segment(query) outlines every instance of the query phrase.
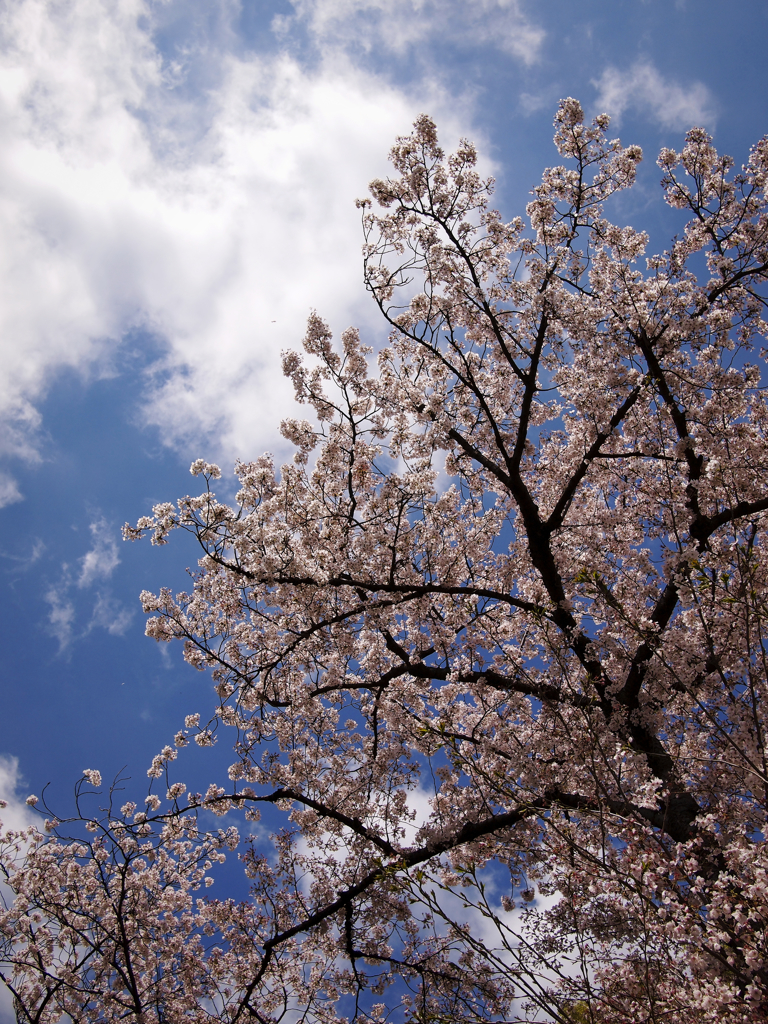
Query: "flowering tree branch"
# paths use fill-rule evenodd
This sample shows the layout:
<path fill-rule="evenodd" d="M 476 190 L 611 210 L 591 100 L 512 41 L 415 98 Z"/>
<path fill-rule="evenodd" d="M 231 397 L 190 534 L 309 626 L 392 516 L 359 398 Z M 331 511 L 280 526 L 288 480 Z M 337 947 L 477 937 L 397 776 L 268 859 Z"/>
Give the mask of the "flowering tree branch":
<path fill-rule="evenodd" d="M 147 809 L 85 819 L 98 839 L 8 835 L 1 862 L 14 897 L 3 916 L 8 984 L 26 1021 L 90 1020 L 276 1022 L 289 1013 L 317 1022 L 530 1020 L 744 1024 L 768 1015 L 767 638 L 768 408 L 764 400 L 765 285 L 768 274 L 768 141 L 761 140 L 737 173 L 700 128 L 659 158 L 666 202 L 690 219 L 666 253 L 646 257 L 647 235 L 607 219 L 611 198 L 633 184 L 641 151 L 607 138 L 607 117 L 585 124 L 580 104 L 569 98 L 557 110 L 555 141 L 564 164 L 546 170 L 523 217 L 506 224 L 491 206 L 492 183 L 479 177 L 469 142 L 447 159 L 426 116 L 393 148 L 394 177 L 375 181 L 362 207 L 366 283 L 392 332 L 376 360 L 351 328 L 335 347 L 329 328 L 313 313 L 301 353 L 284 353 L 283 367 L 311 418 L 281 424 L 296 453 L 279 471 L 267 455 L 236 468 L 240 490 L 230 506 L 211 490 L 221 471 L 199 459 L 191 470 L 206 481 L 200 494 L 157 506 L 125 535 L 164 543 L 176 529 L 193 534 L 203 552 L 189 593 L 142 594 L 151 638 L 182 641 L 187 662 L 212 674 L 218 700 L 206 725 L 194 714 L 148 770 L 153 783 L 167 776 L 167 807 L 151 792 Z M 241 855 L 252 893 L 242 903 L 191 896 L 235 835 L 199 830 L 195 814 L 237 811 L 254 820 L 265 806 L 288 817 L 266 853 L 256 837 Z M 177 751 L 191 740 L 210 745 L 219 726 L 232 727 L 236 753 L 227 784 L 195 795 L 170 777 Z"/>

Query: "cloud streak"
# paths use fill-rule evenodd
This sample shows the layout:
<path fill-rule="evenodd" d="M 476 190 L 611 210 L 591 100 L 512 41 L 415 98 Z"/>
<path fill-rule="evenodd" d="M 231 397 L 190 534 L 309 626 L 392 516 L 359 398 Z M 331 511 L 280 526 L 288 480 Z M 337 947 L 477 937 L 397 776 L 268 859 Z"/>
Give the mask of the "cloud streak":
<path fill-rule="evenodd" d="M 421 44 L 428 43 L 430 51 L 441 42 L 449 42 L 464 49 L 490 45 L 530 66 L 539 59 L 545 32 L 525 14 L 518 0 L 474 0 L 470 6 L 463 0 L 291 0 L 295 12 L 293 16 L 279 16 L 273 21 L 277 32 L 285 34 L 297 23 L 304 26 L 319 45 L 343 46 L 353 51 L 382 51 L 401 56 L 409 54 Z"/>
<path fill-rule="evenodd" d="M 618 125 L 624 113 L 631 110 L 657 122 L 661 127 L 677 130 L 686 130 L 694 125 L 713 128 L 716 120 L 716 107 L 714 99 L 705 85 L 697 81 L 684 85 L 665 77 L 650 61 L 638 61 L 625 71 L 612 66 L 606 68 L 601 77 L 591 83 L 599 90 L 595 105 L 602 111 L 608 112 Z"/>
<path fill-rule="evenodd" d="M 74 605 L 67 595 L 69 585 L 65 582 L 60 582 L 59 584 L 48 588 L 44 595 L 44 599 L 50 608 L 48 619 L 51 633 L 58 641 L 60 654 L 70 645 L 76 615 Z"/>
<path fill-rule="evenodd" d="M 58 582 L 45 590 L 44 599 L 49 606 L 48 620 L 51 634 L 59 641 L 59 654 L 64 652 L 76 639 L 81 639 L 97 628 L 103 629 L 113 636 L 124 636 L 135 614 L 113 597 L 110 591 L 102 586 L 96 590 L 93 607 L 87 624 L 77 635 L 76 626 L 83 600 L 75 601 L 76 591 L 85 591 L 97 584 L 106 582 L 112 575 L 120 562 L 116 540 L 116 533 L 102 516 L 92 522 L 89 527 L 92 539 L 92 547 L 79 559 L 80 571 L 74 584 L 70 567 L 65 564 Z"/>
<path fill-rule="evenodd" d="M 109 578 L 120 562 L 116 541 L 105 519 L 100 518 L 90 524 L 89 528 L 93 539 L 93 546 L 81 559 L 82 567 L 77 583 L 79 589 L 89 586 L 96 580 Z"/>
<path fill-rule="evenodd" d="M 135 616 L 133 610 L 127 608 L 119 601 L 115 599 L 108 593 L 98 593 L 91 618 L 85 633 L 91 632 L 95 628 L 101 628 L 107 631 L 111 636 L 121 636 L 125 634 Z"/>
<path fill-rule="evenodd" d="M 17 483 L 9 474 L 0 472 L 0 508 L 16 502 L 23 499 Z"/>

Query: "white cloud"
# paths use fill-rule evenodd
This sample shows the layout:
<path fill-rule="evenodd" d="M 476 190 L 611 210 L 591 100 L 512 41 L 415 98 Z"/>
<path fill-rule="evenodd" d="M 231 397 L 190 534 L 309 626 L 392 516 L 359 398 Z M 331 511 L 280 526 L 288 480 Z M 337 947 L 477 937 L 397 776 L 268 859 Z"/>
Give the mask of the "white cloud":
<path fill-rule="evenodd" d="M 0 809 L 0 820 L 3 830 L 20 831 L 30 826 L 39 826 L 40 819 L 25 802 L 25 798 L 18 793 L 22 781 L 17 758 L 0 754 L 0 799 L 6 805 Z M 0 984 L 0 1024 L 15 1024 L 17 1018 L 13 1008 L 13 999 L 4 985 Z M 3 883 L 0 887 L 0 895 L 3 899 L 12 900 L 14 895 Z"/>
<path fill-rule="evenodd" d="M 93 539 L 93 547 L 81 558 L 82 568 L 77 583 L 79 588 L 90 586 L 95 580 L 109 578 L 114 570 L 120 562 L 116 540 L 113 536 L 109 526 L 102 517 L 90 524 L 89 528 Z"/>
<path fill-rule="evenodd" d="M 17 792 L 23 781 L 20 775 L 18 758 L 0 754 L 0 799 L 6 803 L 5 807 L 0 810 L 0 820 L 5 829 L 22 830 L 32 825 L 39 825 L 40 819 L 25 802 L 25 797 L 20 796 Z"/>
<path fill-rule="evenodd" d="M 343 44 L 363 51 L 380 50 L 404 54 L 424 42 L 448 41 L 466 47 L 491 45 L 530 65 L 538 60 L 545 33 L 539 26 L 532 24 L 522 10 L 518 0 L 474 0 L 470 5 L 463 0 L 290 0 L 297 14 L 292 18 L 279 15 L 274 22 L 278 29 L 287 30 L 296 19 L 305 24 L 317 41 L 326 44 L 331 39 L 335 45 Z"/>
<path fill-rule="evenodd" d="M 125 150 L 130 147 L 131 119 L 124 114 L 124 102 L 138 101 L 144 78 L 154 69 L 150 61 L 141 59 L 135 33 L 128 31 L 131 3 L 114 3 L 112 17 L 98 24 L 98 4 L 45 3 L 40 0 L 14 0 L 5 7 L 2 62 L 0 69 L 0 223 L 5 240 L 0 251 L 0 322 L 4 371 L 0 384 L 0 413 L 17 428 L 10 450 L 29 457 L 38 417 L 31 403 L 41 394 L 53 371 L 65 366 L 81 367 L 100 352 L 104 336 L 119 332 L 122 310 L 98 301 L 99 280 L 117 268 L 84 258 L 104 229 L 97 214 L 109 191 L 103 166 L 111 157 L 99 140 L 99 129 L 109 122 Z"/>
<path fill-rule="evenodd" d="M 599 80 L 592 83 L 598 90 L 595 106 L 609 114 L 617 124 L 626 111 L 633 110 L 657 122 L 663 127 L 678 130 L 686 130 L 694 125 L 713 128 L 716 120 L 715 103 L 711 94 L 703 83 L 695 81 L 685 86 L 664 77 L 654 65 L 647 61 L 638 61 L 624 72 L 613 66 L 606 68 Z"/>
<path fill-rule="evenodd" d="M 70 645 L 75 618 L 75 606 L 67 596 L 67 585 L 65 583 L 50 587 L 45 593 L 44 598 L 51 608 L 48 617 L 53 636 L 58 640 L 60 653 Z"/>
<path fill-rule="evenodd" d="M 119 601 L 115 599 L 108 593 L 98 593 L 87 632 L 89 632 L 94 628 L 104 628 L 110 635 L 119 636 L 124 635 L 134 617 L 133 610 L 128 609 Z"/>
<path fill-rule="evenodd" d="M 70 582 L 66 570 L 57 584 L 48 588 L 43 596 L 50 609 L 48 615 L 51 633 L 58 641 L 60 654 L 66 651 L 73 642 L 82 639 L 96 629 L 103 629 L 113 636 L 124 636 L 134 617 L 134 612 L 113 596 L 109 590 L 97 592 L 87 624 L 76 632 L 78 617 L 82 623 L 82 608 L 78 609 L 70 596 Z"/>
<path fill-rule="evenodd" d="M 164 59 L 152 38 L 153 19 L 190 6 L 126 0 L 9 0 L 4 16 L 0 78 L 0 349 L 5 371 L 0 386 L 0 421 L 16 424 L 16 435 L 4 452 L 34 458 L 39 420 L 35 406 L 64 367 L 90 375 L 118 372 L 120 340 L 133 328 L 146 328 L 162 346 L 163 356 L 148 373 L 143 421 L 159 428 L 163 439 L 197 455 L 250 456 L 267 446 L 284 447 L 276 427 L 293 398 L 279 371 L 279 352 L 300 342 L 308 311 L 315 306 L 338 329 L 374 317 L 360 282 L 360 229 L 353 199 L 364 193 L 368 179 L 385 171 L 387 148 L 423 108 L 435 114 L 448 141 L 471 132 L 467 110 L 432 87 L 413 88 L 409 97 L 331 48 L 315 70 L 302 67 L 291 56 L 239 54 L 227 46 L 226 18 L 236 7 L 226 3 L 217 13 L 223 28 L 186 45 L 181 59 Z M 511 21 L 519 18 L 515 3 L 488 2 Z M 408 0 L 416 14 L 433 8 Z"/>
<path fill-rule="evenodd" d="M 81 639 L 97 628 L 105 629 L 109 634 L 117 636 L 124 635 L 133 618 L 133 612 L 113 597 L 108 589 L 97 589 L 92 611 L 86 626 L 76 631 L 78 617 L 82 623 L 82 600 L 78 597 L 78 605 L 73 598 L 73 584 L 79 590 L 86 590 L 95 584 L 109 579 L 120 562 L 115 536 L 116 532 L 103 517 L 98 517 L 89 526 L 93 546 L 79 559 L 80 571 L 74 584 L 69 564 L 63 564 L 59 580 L 45 591 L 44 599 L 50 608 L 48 616 L 50 631 L 59 643 L 59 653 L 64 652 L 74 640 Z"/>
<path fill-rule="evenodd" d="M 0 508 L 7 506 L 22 499 L 22 495 L 15 480 L 6 473 L 0 471 Z"/>
<path fill-rule="evenodd" d="M 28 552 L 21 554 L 17 554 L 12 552 L 0 551 L 0 557 L 6 559 L 12 563 L 11 571 L 18 573 L 26 571 L 34 564 L 39 561 L 46 549 L 45 543 L 38 537 L 32 544 Z"/>
<path fill-rule="evenodd" d="M 552 106 L 552 97 L 544 92 L 536 94 L 523 91 L 520 95 L 519 100 L 519 107 L 525 116 L 530 116 L 539 112 Z"/>
<path fill-rule="evenodd" d="M 284 447 L 275 430 L 293 398 L 279 371 L 279 352 L 286 347 L 298 347 L 310 309 L 316 308 L 339 328 L 370 316 L 369 302 L 361 287 L 359 216 L 353 200 L 364 193 L 368 178 L 384 169 L 386 150 L 396 134 L 406 131 L 417 111 L 383 83 L 373 82 L 350 67 L 309 75 L 286 57 L 264 66 L 231 59 L 219 95 L 220 109 L 211 126 L 210 142 L 219 152 L 216 168 L 200 164 L 188 173 L 186 199 L 192 215 L 179 217 L 172 245 L 180 247 L 176 280 L 165 277 L 154 303 L 171 347 L 164 367 L 169 381 L 154 386 L 146 415 L 173 443 L 185 442 L 195 431 L 218 436 L 225 452 L 252 456 L 258 442 Z"/>

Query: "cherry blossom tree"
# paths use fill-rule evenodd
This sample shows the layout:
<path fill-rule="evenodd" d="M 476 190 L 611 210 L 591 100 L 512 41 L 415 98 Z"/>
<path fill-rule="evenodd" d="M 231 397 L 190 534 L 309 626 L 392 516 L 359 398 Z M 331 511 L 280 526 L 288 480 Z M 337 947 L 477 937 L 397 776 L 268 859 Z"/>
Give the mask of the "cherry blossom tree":
<path fill-rule="evenodd" d="M 268 455 L 236 468 L 240 488 L 232 505 L 215 497 L 216 466 L 195 462 L 203 493 L 156 508 L 125 534 L 163 544 L 176 529 L 192 533 L 203 550 L 190 593 L 142 594 L 150 637 L 182 641 L 187 662 L 212 674 L 218 701 L 208 722 L 193 714 L 148 771 L 166 795 L 78 819 L 91 831 L 67 840 L 63 826 L 5 837 L 4 971 L 22 1021 L 136 1021 L 374 1021 L 745 1022 L 768 1018 L 767 686 L 768 602 L 768 414 L 764 394 L 764 284 L 768 275 L 768 138 L 758 143 L 737 173 L 700 128 L 659 157 L 665 201 L 682 214 L 680 234 L 663 254 L 646 257 L 647 234 L 609 222 L 605 204 L 634 182 L 641 151 L 607 139 L 607 116 L 586 125 L 580 104 L 569 98 L 558 107 L 555 141 L 565 164 L 546 170 L 523 218 L 506 223 L 489 204 L 493 184 L 478 177 L 471 144 L 446 159 L 427 116 L 392 151 L 395 177 L 374 181 L 363 207 L 365 280 L 392 332 L 376 359 L 351 328 L 336 347 L 321 317 L 311 316 L 302 354 L 285 353 L 284 368 L 311 417 L 281 425 L 296 454 L 278 470 Z M 256 820 L 263 804 L 286 816 L 270 847 L 256 837 L 239 854 L 253 890 L 242 903 L 195 897 L 214 862 L 238 844 L 235 830 L 204 832 L 196 816 L 203 808 Z M 171 777 L 179 747 L 209 743 L 231 726 L 236 754 L 227 783 L 193 795 Z"/>

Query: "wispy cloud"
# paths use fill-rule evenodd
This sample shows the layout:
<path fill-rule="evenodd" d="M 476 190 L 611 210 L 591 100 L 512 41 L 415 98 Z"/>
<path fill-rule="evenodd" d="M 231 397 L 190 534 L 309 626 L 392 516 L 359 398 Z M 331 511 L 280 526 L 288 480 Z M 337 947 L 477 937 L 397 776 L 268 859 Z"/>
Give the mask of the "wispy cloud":
<path fill-rule="evenodd" d="M 117 530 L 99 515 L 89 526 L 93 545 L 79 560 L 80 570 L 75 580 L 68 564 L 63 564 L 61 575 L 56 583 L 47 587 L 43 596 L 49 607 L 48 620 L 51 634 L 58 640 L 60 653 L 66 651 L 74 641 L 82 639 L 96 629 L 103 629 L 113 636 L 124 635 L 135 614 L 114 597 L 109 589 L 101 586 L 89 597 L 78 597 L 78 591 L 85 591 L 108 580 L 120 562 L 117 552 Z M 78 621 L 82 624 L 86 613 L 88 617 L 86 624 L 78 626 Z"/>
<path fill-rule="evenodd" d="M 31 548 L 22 554 L 5 551 L 0 551 L 0 557 L 7 560 L 12 563 L 12 567 L 11 571 L 15 573 L 25 572 L 40 560 L 46 548 L 45 543 L 38 537 L 32 544 Z"/>
<path fill-rule="evenodd" d="M 694 125 L 713 128 L 716 120 L 716 104 L 710 92 L 704 84 L 698 81 L 685 84 L 666 78 L 650 61 L 638 61 L 625 71 L 612 66 L 606 68 L 601 77 L 592 83 L 598 90 L 595 106 L 611 115 L 615 122 L 619 123 L 623 114 L 631 110 L 657 122 L 660 126 L 677 130 L 686 130 Z"/>
<path fill-rule="evenodd" d="M 273 23 L 276 29 L 286 34 L 297 22 L 304 25 L 319 43 L 367 51 L 375 49 L 403 55 L 426 41 L 448 40 L 465 48 L 491 45 L 527 64 L 538 61 L 545 33 L 523 10 L 518 0 L 474 0 L 470 5 L 464 0 L 291 0 L 295 12 L 293 16 L 278 16 Z"/>
<path fill-rule="evenodd" d="M 22 499 L 22 495 L 20 491 L 17 483 L 11 476 L 4 472 L 0 472 L 0 508 L 16 502 Z"/>
<path fill-rule="evenodd" d="M 100 518 L 90 524 L 89 528 L 93 539 L 93 546 L 81 559 L 81 570 L 77 583 L 78 587 L 82 588 L 92 585 L 94 581 L 109 578 L 120 562 L 116 540 L 113 532 L 104 518 Z"/>
<path fill-rule="evenodd" d="M 96 601 L 88 627 L 87 632 L 95 628 L 105 629 L 110 635 L 117 636 L 124 635 L 134 617 L 134 611 L 127 608 L 109 593 L 98 593 Z"/>
<path fill-rule="evenodd" d="M 68 597 L 68 585 L 64 580 L 57 585 L 49 587 L 44 594 L 44 599 L 50 607 L 48 618 L 51 633 L 58 640 L 60 653 L 68 647 L 71 641 L 75 619 L 75 608 L 73 603 Z"/>

